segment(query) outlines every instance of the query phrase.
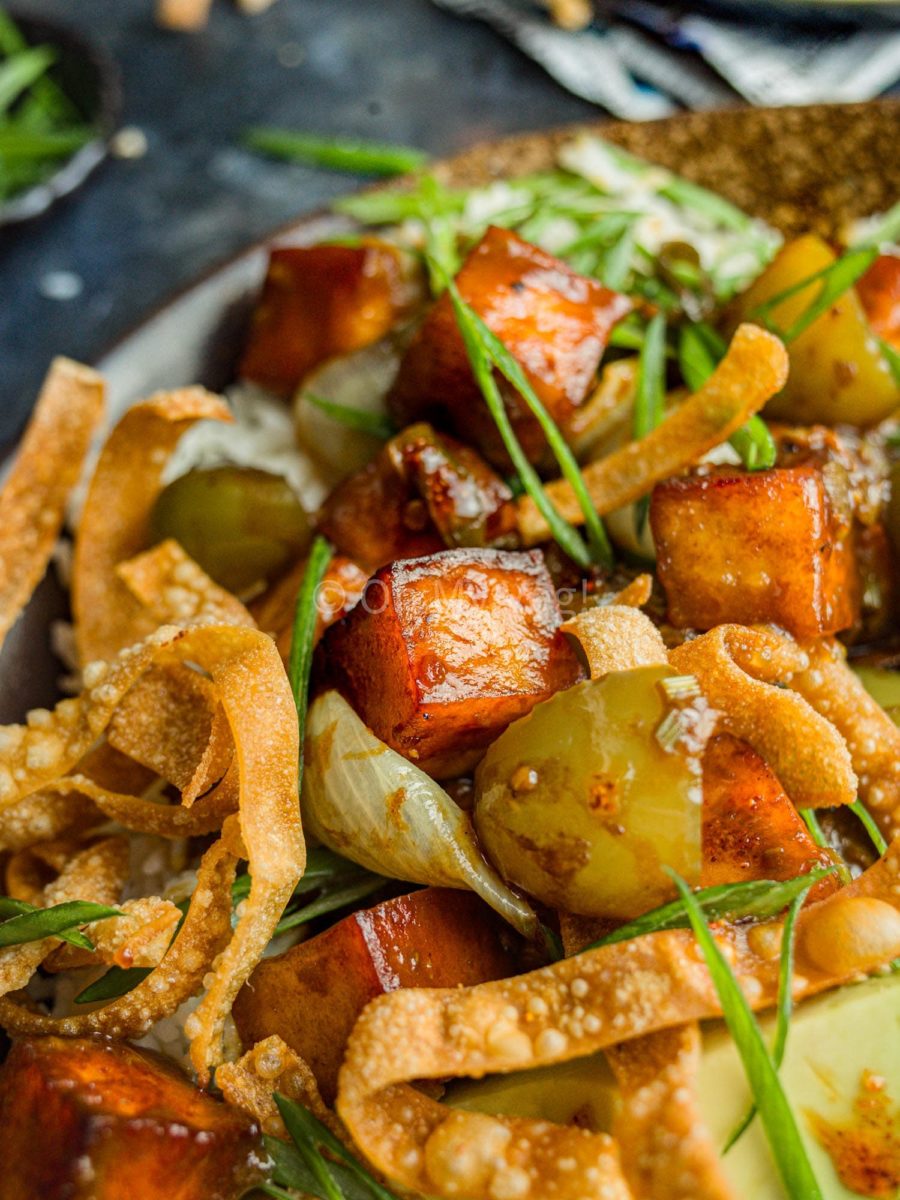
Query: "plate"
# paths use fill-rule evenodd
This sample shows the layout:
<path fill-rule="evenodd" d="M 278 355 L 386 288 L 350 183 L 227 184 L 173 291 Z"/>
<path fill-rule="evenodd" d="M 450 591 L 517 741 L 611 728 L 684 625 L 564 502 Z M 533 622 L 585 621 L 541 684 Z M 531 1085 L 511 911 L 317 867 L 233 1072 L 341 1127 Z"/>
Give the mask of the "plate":
<path fill-rule="evenodd" d="M 810 229 L 831 237 L 853 217 L 885 210 L 900 197 L 900 157 L 895 153 L 900 127 L 900 100 L 858 105 L 770 109 L 738 109 L 690 114 L 642 124 L 607 122 L 586 127 L 629 150 L 707 186 L 790 235 Z M 106 353 L 96 364 L 108 380 L 111 415 L 116 418 L 129 404 L 155 390 L 196 383 L 220 390 L 232 377 L 250 308 L 264 275 L 269 247 L 277 243 L 307 244 L 348 229 L 347 220 L 322 213 L 304 217 L 251 248 L 179 294 Z M 5 643 L 0 660 L 0 723 L 19 720 L 27 708 L 54 702 L 59 665 L 48 648 L 48 625 L 65 611 L 64 597 L 50 574 Z M 443 182 L 467 187 L 552 166 L 557 147 L 577 131 L 571 128 L 519 135 L 472 149 L 435 167 Z"/>
<path fill-rule="evenodd" d="M 859 25 L 900 25 L 900 3 L 896 0 L 701 0 L 696 7 L 717 11 L 719 15 L 742 16 L 755 22 L 766 23 L 785 19 L 793 23 L 801 23 L 820 32 L 823 22 Z"/>

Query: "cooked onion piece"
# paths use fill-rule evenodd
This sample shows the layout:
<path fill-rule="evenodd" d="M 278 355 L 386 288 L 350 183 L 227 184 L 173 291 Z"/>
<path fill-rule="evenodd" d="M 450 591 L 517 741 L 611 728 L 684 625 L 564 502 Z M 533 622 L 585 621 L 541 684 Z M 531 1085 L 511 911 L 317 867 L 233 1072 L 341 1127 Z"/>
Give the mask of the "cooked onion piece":
<path fill-rule="evenodd" d="M 67 358 L 54 359 L 9 474 L 0 494 L 0 645 L 45 572 L 64 520 L 67 501 L 81 474 L 92 439 L 103 415 L 105 385 L 100 374 Z"/>
<path fill-rule="evenodd" d="M 401 990 L 378 997 L 365 1009 L 352 1035 L 339 1081 L 338 1112 L 358 1146 L 376 1166 L 399 1185 L 432 1196 L 493 1200 L 514 1179 L 518 1196 L 581 1200 L 608 1187 L 610 1196 L 628 1196 L 610 1140 L 546 1122 L 517 1121 L 448 1109 L 408 1085 L 412 1080 L 483 1076 L 567 1061 L 648 1034 L 720 1014 L 716 989 L 692 933 L 681 930 L 655 934 L 593 950 L 519 977 L 463 989 Z M 838 965 L 820 965 L 807 951 L 807 937 L 817 921 L 832 920 L 835 907 L 863 897 L 873 897 L 895 916 L 900 906 L 900 839 L 881 860 L 845 889 L 802 911 L 798 919 L 794 996 L 799 999 L 852 980 L 871 968 L 871 937 L 864 957 L 845 956 Z M 779 953 L 756 953 L 756 941 L 739 928 L 723 927 L 715 933 L 749 1002 L 756 1009 L 773 1005 L 778 993 Z M 883 921 L 881 966 L 900 953 L 900 931 Z M 778 941 L 762 938 L 763 950 Z"/>
<path fill-rule="evenodd" d="M 809 668 L 790 677 L 789 686 L 801 695 L 838 730 L 846 742 L 854 768 L 859 778 L 860 794 L 889 840 L 900 833 L 900 731 L 885 711 L 869 694 L 847 663 L 844 648 L 833 638 L 805 646 L 809 659 Z"/>
<path fill-rule="evenodd" d="M 734 1192 L 723 1173 L 719 1156 L 700 1114 L 696 1090 L 702 1047 L 698 1022 L 654 1033 L 607 1049 L 606 1055 L 619 1086 L 619 1102 L 613 1132 L 620 1149 L 624 1172 L 635 1196 L 643 1200 L 735 1200 Z"/>
<path fill-rule="evenodd" d="M 668 653 L 659 631 L 648 618 L 635 607 L 631 607 L 626 596 L 627 589 L 616 598 L 617 603 L 584 610 L 562 627 L 564 631 L 578 639 L 586 655 L 592 679 L 597 679 L 612 671 L 622 671 L 640 667 L 668 665 Z M 647 576 L 641 576 L 628 586 L 635 588 L 634 595 L 640 600 L 646 590 L 638 583 Z"/>
<path fill-rule="evenodd" d="M 789 637 L 766 629 L 724 624 L 670 651 L 669 660 L 673 667 L 696 677 L 709 703 L 722 712 L 726 729 L 749 743 L 772 767 L 789 796 L 798 807 L 828 807 L 855 802 L 858 785 L 847 746 L 837 729 L 799 694 L 774 685 L 805 669 L 809 658 Z"/>
<path fill-rule="evenodd" d="M 72 602 L 78 652 L 82 665 L 96 659 L 112 659 L 118 651 L 150 634 L 158 624 L 135 599 L 115 571 L 119 564 L 145 549 L 149 540 L 148 527 L 154 502 L 161 489 L 161 477 L 167 461 L 183 433 L 199 419 L 232 420 L 225 401 L 198 387 L 160 394 L 129 409 L 105 443 L 89 487 L 76 536 L 72 581 Z"/>
<path fill-rule="evenodd" d="M 315 700 L 308 713 L 306 759 L 302 804 L 306 828 L 324 844 L 372 871 L 410 882 L 473 890 L 526 937 L 534 934 L 537 920 L 530 906 L 508 888 L 481 854 L 469 818 L 433 779 L 375 737 L 338 692 L 328 691 Z"/>
<path fill-rule="evenodd" d="M 685 469 L 726 440 L 783 387 L 787 377 L 788 358 L 785 348 L 777 338 L 752 324 L 740 324 L 723 359 L 705 384 L 644 437 L 587 466 L 582 472 L 591 500 L 601 517 L 650 493 L 656 483 Z M 519 530 L 525 545 L 533 545 L 549 538 L 549 529 L 531 499 L 524 496 L 518 503 Z M 546 492 L 563 516 L 572 523 L 583 522 L 583 512 L 568 482 L 558 481 L 547 485 Z"/>
<path fill-rule="evenodd" d="M 193 624 L 203 620 L 219 623 L 255 627 L 255 622 L 240 600 L 210 578 L 176 541 L 169 539 L 117 566 L 116 573 L 132 594 L 150 613 L 157 624 Z"/>

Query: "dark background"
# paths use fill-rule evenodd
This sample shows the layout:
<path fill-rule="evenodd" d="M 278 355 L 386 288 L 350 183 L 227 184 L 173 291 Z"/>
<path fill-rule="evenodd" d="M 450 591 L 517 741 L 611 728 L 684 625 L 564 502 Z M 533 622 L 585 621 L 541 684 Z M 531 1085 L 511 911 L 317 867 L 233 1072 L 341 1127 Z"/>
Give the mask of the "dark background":
<path fill-rule="evenodd" d="M 148 137 L 148 152 L 141 160 L 107 160 L 84 188 L 35 222 L 0 232 L 0 445 L 20 431 L 51 356 L 60 352 L 89 362 L 173 292 L 250 241 L 358 184 L 352 177 L 259 159 L 237 145 L 241 128 L 254 122 L 395 141 L 441 155 L 507 132 L 554 125 L 600 115 L 597 109 L 567 94 L 533 64 L 479 22 L 457 20 L 423 0 L 279 0 L 266 14 L 244 17 L 226 0 L 215 0 L 209 28 L 197 34 L 175 34 L 153 24 L 153 0 L 9 0 L 11 12 L 62 22 L 99 42 L 121 67 L 124 92 L 123 123 L 139 126 Z M 84 282 L 80 296 L 63 302 L 42 296 L 42 279 L 57 271 L 72 272 Z"/>

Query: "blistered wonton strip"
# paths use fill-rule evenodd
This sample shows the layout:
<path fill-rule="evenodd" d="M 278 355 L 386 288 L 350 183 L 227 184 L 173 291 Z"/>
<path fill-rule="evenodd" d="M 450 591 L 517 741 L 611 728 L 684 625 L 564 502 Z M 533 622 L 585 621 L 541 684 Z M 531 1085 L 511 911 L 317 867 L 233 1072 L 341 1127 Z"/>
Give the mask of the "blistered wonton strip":
<path fill-rule="evenodd" d="M 840 732 L 846 742 L 859 782 L 860 793 L 888 840 L 900 834 L 900 731 L 888 715 L 865 689 L 859 679 L 847 664 L 844 648 L 833 638 L 805 646 L 809 659 L 809 668 L 796 674 L 789 680 L 789 686 L 800 694 Z"/>
<path fill-rule="evenodd" d="M 83 776 L 72 775 L 45 789 L 42 795 L 48 798 L 58 786 L 61 795 L 70 800 L 82 799 L 91 804 L 95 812 L 117 822 L 133 832 L 152 834 L 165 838 L 176 839 L 206 835 L 220 829 L 226 818 L 237 810 L 239 802 L 238 772 L 232 771 L 210 793 L 190 807 L 162 802 L 130 794 L 109 791 Z"/>
<path fill-rule="evenodd" d="M 562 626 L 563 631 L 578 639 L 586 655 L 592 678 L 599 678 L 610 672 L 648 666 L 667 665 L 669 657 L 660 633 L 647 616 L 634 607 L 617 603 L 585 610 Z"/>
<path fill-rule="evenodd" d="M 119 903 L 120 915 L 91 924 L 90 939 L 95 947 L 93 951 L 67 944 L 60 946 L 43 964 L 43 969 L 52 973 L 94 965 L 114 965 L 125 968 L 136 967 L 155 967 L 161 960 L 171 940 L 174 929 L 181 917 L 181 911 L 171 901 L 157 897 L 146 897 Z"/>
<path fill-rule="evenodd" d="M 606 1055 L 619 1087 L 619 1104 L 612 1132 L 620 1148 L 624 1173 L 637 1200 L 736 1200 L 735 1193 L 725 1177 L 718 1154 L 699 1111 L 696 1093 L 702 1046 L 698 1022 L 658 1032 L 607 1049 Z"/>
<path fill-rule="evenodd" d="M 231 934 L 231 888 L 235 875 L 237 861 L 220 839 L 204 855 L 199 866 L 197 882 L 184 923 L 158 967 L 131 991 L 102 1008 L 68 1017 L 54 1017 L 32 1011 L 30 1007 L 3 993 L 10 991 L 0 974 L 0 1025 L 15 1035 L 28 1036 L 58 1035 L 81 1036 L 97 1033 L 119 1038 L 132 1038 L 144 1036 L 157 1021 L 173 1013 L 184 1002 L 199 992 L 215 958 L 223 950 Z M 23 987 L 28 978 L 13 986 Z M 85 898 L 80 895 L 66 898 Z"/>
<path fill-rule="evenodd" d="M 94 434 L 103 416 L 105 386 L 101 376 L 89 368 L 65 358 L 54 359 L 9 474 L 0 494 L 0 645 L 43 576 L 62 527 L 69 496 L 79 480 Z"/>
<path fill-rule="evenodd" d="M 233 737 L 240 798 L 239 816 L 229 818 L 220 841 L 206 854 L 206 883 L 202 872 L 185 924 L 157 970 L 132 992 L 97 1012 L 48 1024 L 49 1018 L 28 1014 L 7 999 L 0 1008 L 0 1022 L 15 1030 L 56 1030 L 68 1034 L 98 1031 L 118 1036 L 138 1036 L 200 988 L 208 971 L 213 975 L 206 996 L 191 1019 L 192 1056 L 202 1082 L 222 1057 L 221 1035 L 233 998 L 262 954 L 306 863 L 300 820 L 297 783 L 298 729 L 292 692 L 274 643 L 262 632 L 230 626 L 205 626 L 191 630 L 163 627 L 138 647 L 126 650 L 108 667 L 97 665 L 92 689 L 77 699 L 60 702 L 55 711 L 32 714 L 29 726 L 0 727 L 0 769 L 6 773 L 6 807 L 61 778 L 104 731 L 123 697 L 142 675 L 153 667 L 192 663 L 209 676 Z M 253 883 L 228 946 L 218 959 L 230 930 L 230 886 L 237 861 L 232 848 L 238 844 L 248 860 Z M 235 832 L 228 833 L 227 824 L 238 820 Z"/>
<path fill-rule="evenodd" d="M 334 1114 L 322 1100 L 314 1074 L 306 1062 L 279 1037 L 275 1035 L 258 1042 L 236 1062 L 223 1064 L 216 1072 L 216 1083 L 228 1103 L 248 1113 L 265 1133 L 277 1137 L 286 1138 L 286 1130 L 274 1100 L 276 1092 L 303 1105 L 340 1137 L 346 1137 Z"/>
<path fill-rule="evenodd" d="M 669 662 L 675 669 L 696 677 L 709 704 L 724 714 L 724 724 L 731 733 L 749 743 L 771 766 L 787 793 L 798 807 L 831 807 L 856 801 L 857 783 L 847 746 L 837 729 L 798 693 L 774 685 L 805 669 L 809 658 L 793 640 L 772 630 L 724 624 L 670 651 Z"/>
<path fill-rule="evenodd" d="M 687 929 L 654 934 L 592 950 L 522 976 L 462 989 L 402 989 L 377 998 L 365 1009 L 350 1038 L 339 1081 L 338 1112 L 357 1145 L 379 1170 L 403 1187 L 432 1196 L 491 1200 L 513 1194 L 521 1200 L 582 1200 L 587 1195 L 629 1196 L 610 1138 L 540 1121 L 525 1121 L 450 1110 L 408 1085 L 413 1080 L 503 1073 L 568 1061 L 649 1034 L 720 1014 L 717 992 L 693 935 Z M 794 994 L 798 1000 L 887 965 L 900 951 L 900 844 L 897 840 L 882 859 L 851 885 L 803 911 L 798 918 Z M 752 930 L 724 926 L 715 933 L 750 1003 L 756 1010 L 774 1004 L 778 993 L 780 922 L 770 922 L 761 938 Z M 840 954 L 823 955 L 813 930 L 824 928 Z"/>
<path fill-rule="evenodd" d="M 240 600 L 212 580 L 175 540 L 169 539 L 117 566 L 116 572 L 136 600 L 151 613 L 156 624 L 194 624 L 201 620 L 256 628 L 254 620 Z"/>
<path fill-rule="evenodd" d="M 85 832 L 101 822 L 104 818 L 92 801 L 74 789 L 63 788 L 58 791 L 51 790 L 40 792 L 28 797 L 4 812 L 0 827 L 0 851 L 16 852 L 32 846 L 36 843 Z"/>
<path fill-rule="evenodd" d="M 162 472 L 181 435 L 199 419 L 232 420 L 225 401 L 199 387 L 159 394 L 129 409 L 106 441 L 89 487 L 76 536 L 71 592 L 77 647 L 81 666 L 96 660 L 111 660 L 119 650 L 148 636 L 159 624 L 137 600 L 116 573 L 117 566 L 147 548 L 149 518 L 162 485 Z"/>
<path fill-rule="evenodd" d="M 785 385 L 788 368 L 787 352 L 780 340 L 755 325 L 741 324 L 736 331 L 725 356 L 703 387 L 670 412 L 654 431 L 586 467 L 582 472 L 591 500 L 601 516 L 642 498 L 660 481 L 681 472 L 711 450 L 725 441 Z M 525 545 L 533 545 L 550 537 L 549 529 L 530 496 L 518 500 L 518 526 Z M 546 487 L 547 494 L 562 515 L 573 524 L 584 520 L 580 505 L 567 481 L 555 481 Z"/>

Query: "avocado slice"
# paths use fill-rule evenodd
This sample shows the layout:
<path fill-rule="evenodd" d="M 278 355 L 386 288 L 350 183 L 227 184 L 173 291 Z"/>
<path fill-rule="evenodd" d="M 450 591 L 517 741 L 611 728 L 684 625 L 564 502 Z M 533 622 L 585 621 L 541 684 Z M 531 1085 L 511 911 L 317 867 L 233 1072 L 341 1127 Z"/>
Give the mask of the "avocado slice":
<path fill-rule="evenodd" d="M 882 1077 L 893 1105 L 900 1105 L 900 973 L 841 988 L 799 1005 L 793 1017 L 781 1076 L 826 1200 L 859 1200 L 840 1181 L 829 1156 L 811 1134 L 807 1112 L 812 1112 L 834 1124 L 852 1124 L 852 1110 L 863 1072 L 870 1071 Z M 561 1065 L 452 1085 L 446 1101 L 455 1107 L 494 1114 L 538 1118 L 566 1123 L 574 1118 L 594 1129 L 610 1131 L 616 1103 L 616 1085 L 602 1053 Z M 699 1080 L 700 1106 L 716 1145 L 723 1145 L 748 1108 L 750 1096 L 737 1050 L 721 1020 L 703 1024 L 704 1051 Z M 726 1173 L 742 1200 L 788 1200 L 779 1181 L 760 1122 L 756 1120 L 724 1159 Z M 767 1017 L 760 1022 L 770 1045 L 775 1018 Z"/>

